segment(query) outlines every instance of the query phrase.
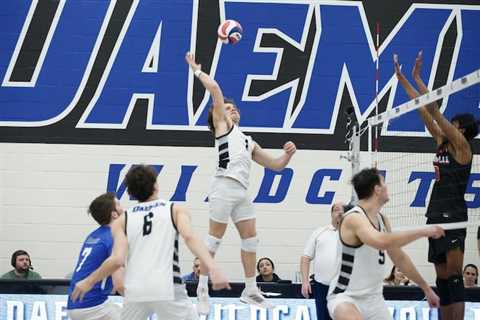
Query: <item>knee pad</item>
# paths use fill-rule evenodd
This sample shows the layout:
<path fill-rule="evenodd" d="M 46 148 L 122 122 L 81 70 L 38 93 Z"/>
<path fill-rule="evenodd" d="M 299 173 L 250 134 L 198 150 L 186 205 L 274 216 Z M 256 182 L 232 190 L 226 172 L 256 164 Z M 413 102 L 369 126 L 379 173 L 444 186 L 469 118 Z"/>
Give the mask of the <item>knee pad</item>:
<path fill-rule="evenodd" d="M 219 247 L 221 243 L 222 239 L 217 238 L 208 234 L 205 241 L 208 249 L 211 253 L 215 254 Z"/>
<path fill-rule="evenodd" d="M 257 236 L 245 239 L 242 239 L 241 242 L 241 249 L 246 252 L 256 252 L 257 250 L 258 243 L 259 241 L 257 237 L 255 237 Z"/>
<path fill-rule="evenodd" d="M 436 280 L 436 284 L 439 295 L 440 301 L 440 305 L 442 306 L 446 306 L 451 304 L 452 303 L 450 295 L 449 286 L 449 281 L 445 279 L 437 278 Z"/>
<path fill-rule="evenodd" d="M 465 291 L 464 287 L 463 278 L 461 275 L 451 275 L 448 279 L 448 287 L 450 291 L 450 299 L 452 303 L 461 302 L 465 301 Z"/>

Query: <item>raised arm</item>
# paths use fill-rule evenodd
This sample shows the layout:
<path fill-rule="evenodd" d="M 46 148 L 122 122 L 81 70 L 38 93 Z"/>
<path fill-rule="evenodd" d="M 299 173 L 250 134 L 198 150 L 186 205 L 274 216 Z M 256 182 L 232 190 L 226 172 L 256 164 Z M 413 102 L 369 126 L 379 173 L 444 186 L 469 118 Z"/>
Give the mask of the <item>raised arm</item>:
<path fill-rule="evenodd" d="M 411 280 L 414 282 L 423 290 L 429 304 L 432 307 L 439 308 L 439 298 L 428 284 L 420 274 L 413 263 L 410 258 L 401 248 L 397 247 L 392 247 L 386 251 L 393 262 L 395 266 L 399 267 L 402 272 Z M 384 219 L 386 226 L 388 232 L 391 232 L 391 227 L 388 218 L 384 216 Z"/>
<path fill-rule="evenodd" d="M 200 259 L 208 268 L 212 283 L 213 290 L 218 290 L 226 288 L 230 288 L 228 280 L 221 270 L 220 270 L 212 257 L 203 241 L 194 233 L 191 227 L 190 218 L 189 214 L 186 208 L 175 204 L 173 207 L 173 218 L 178 230 L 178 231 L 183 238 L 186 245 L 194 255 Z"/>
<path fill-rule="evenodd" d="M 188 51 L 185 57 L 187 63 L 190 67 L 194 73 L 194 74 L 200 81 L 205 88 L 210 94 L 212 98 L 213 104 L 212 117 L 213 115 L 213 121 L 215 128 L 215 132 L 218 134 L 222 134 L 227 131 L 232 125 L 231 121 L 226 115 L 224 104 L 224 97 L 220 87 L 216 81 L 206 73 L 202 72 L 201 65 L 196 63 L 194 54 L 189 52 Z"/>
<path fill-rule="evenodd" d="M 395 232 L 392 233 L 380 232 L 373 227 L 366 217 L 359 214 L 351 214 L 346 217 L 342 223 L 342 237 L 344 237 L 344 228 L 352 236 L 356 237 L 363 243 L 380 250 L 388 250 L 397 247 L 402 247 L 420 238 L 425 237 L 439 238 L 444 235 L 443 229 L 437 226 L 431 226 L 415 230 Z"/>
<path fill-rule="evenodd" d="M 280 156 L 276 158 L 272 157 L 269 153 L 262 149 L 258 143 L 256 142 L 253 150 L 252 159 L 259 164 L 264 167 L 272 170 L 279 171 L 283 170 L 288 164 L 291 158 L 296 151 L 296 147 L 293 142 L 289 141 L 289 142 L 285 143 L 283 147 L 284 153 Z"/>
<path fill-rule="evenodd" d="M 402 72 L 399 64 L 398 57 L 395 53 L 394 58 L 395 73 L 399 82 L 405 90 L 410 99 L 413 99 L 429 91 L 425 85 L 419 87 L 420 93 L 414 88 L 406 78 Z M 441 130 L 435 122 L 434 122 L 432 117 L 427 110 L 426 107 L 420 107 L 418 111 L 427 129 L 435 140 L 438 146 L 442 143 L 443 139 L 443 134 Z M 418 83 L 416 77 L 420 78 L 419 77 L 420 72 L 423 61 L 421 51 L 416 59 L 415 65 L 412 73 L 416 82 Z M 436 106 L 436 102 L 431 105 Z"/>
<path fill-rule="evenodd" d="M 88 277 L 77 283 L 71 297 L 74 302 L 79 298 L 81 301 L 86 293 L 91 290 L 91 289 L 96 283 L 109 276 L 124 265 L 128 249 L 128 242 L 125 233 L 125 215 L 123 215 L 116 219 L 112 225 L 111 230 L 114 242 L 113 251 L 109 258 L 106 259 L 99 268 L 88 276 Z"/>

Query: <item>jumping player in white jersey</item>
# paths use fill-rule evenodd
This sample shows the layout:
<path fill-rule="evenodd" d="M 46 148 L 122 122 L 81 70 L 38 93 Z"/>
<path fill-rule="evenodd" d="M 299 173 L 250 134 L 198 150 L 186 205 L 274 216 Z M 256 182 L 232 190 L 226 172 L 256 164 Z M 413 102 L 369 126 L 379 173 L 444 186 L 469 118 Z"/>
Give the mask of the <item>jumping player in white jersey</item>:
<path fill-rule="evenodd" d="M 217 82 L 207 74 L 201 71 L 201 65 L 196 64 L 194 54 L 186 53 L 186 60 L 195 75 L 212 96 L 213 104 L 209 111 L 208 119 L 209 127 L 215 137 L 215 147 L 218 153 L 217 169 L 209 193 L 210 217 L 207 245 L 211 254 L 215 255 L 227 228 L 229 218 L 231 218 L 239 233 L 241 240 L 241 258 L 244 270 L 245 280 L 245 289 L 239 299 L 243 302 L 268 308 L 272 306 L 261 294 L 256 285 L 255 273 L 256 269 L 256 253 L 258 242 L 256 231 L 256 217 L 252 202 L 248 194 L 250 169 L 252 160 L 266 168 L 278 171 L 283 170 L 289 162 L 296 150 L 294 143 L 288 141 L 283 147 L 284 153 L 276 158 L 269 155 L 249 136 L 244 135 L 239 129 L 240 115 L 238 108 L 231 100 L 225 99 Z M 199 284 L 197 288 L 198 303 L 197 308 L 201 314 L 209 314 L 208 291 L 208 278 L 206 269 L 201 265 Z"/>
<path fill-rule="evenodd" d="M 401 247 L 423 237 L 429 237 L 438 238 L 444 235 L 444 230 L 437 226 L 427 227 L 413 231 L 391 232 L 390 224 L 387 218 L 379 211 L 389 199 L 387 187 L 384 182 L 383 176 L 374 168 L 362 170 L 352 178 L 352 182 L 359 199 L 358 205 L 344 214 L 339 229 L 339 261 L 336 275 L 330 285 L 328 300 L 328 307 L 331 317 L 336 320 L 368 320 L 379 320 L 392 319 L 384 300 L 382 293 L 385 270 L 385 250 L 387 252 L 394 264 L 400 268 L 408 278 L 418 284 L 422 289 L 430 306 L 438 308 L 439 298 L 420 275 L 411 260 Z"/>
<path fill-rule="evenodd" d="M 156 181 L 157 174 L 151 166 L 140 165 L 132 168 L 127 174 L 125 179 L 129 195 L 134 197 L 140 202 L 126 211 L 112 226 L 112 232 L 114 240 L 114 246 L 112 254 L 99 268 L 83 281 L 78 282 L 72 294 L 72 300 L 81 299 L 91 289 L 92 285 L 112 273 L 126 262 L 125 275 L 125 296 L 121 319 L 126 320 L 144 320 L 155 313 L 158 319 L 181 320 L 197 320 L 198 316 L 191 301 L 187 295 L 181 276 L 178 261 L 178 234 L 183 237 L 188 248 L 208 267 L 212 280 L 214 289 L 229 288 L 227 279 L 217 267 L 203 242 L 191 230 L 189 214 L 185 208 L 167 201 L 158 198 L 158 185 Z"/>

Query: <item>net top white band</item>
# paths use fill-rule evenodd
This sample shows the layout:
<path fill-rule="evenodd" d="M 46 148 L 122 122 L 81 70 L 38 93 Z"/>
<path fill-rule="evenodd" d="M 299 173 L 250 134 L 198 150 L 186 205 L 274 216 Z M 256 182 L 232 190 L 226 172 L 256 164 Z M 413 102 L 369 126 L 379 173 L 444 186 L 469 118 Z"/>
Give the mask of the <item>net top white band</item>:
<path fill-rule="evenodd" d="M 428 92 L 416 98 L 398 106 L 368 119 L 368 125 L 373 126 L 398 117 L 406 113 L 443 98 L 449 95 L 462 90 L 475 84 L 480 83 L 480 69 L 477 70 L 444 86 L 438 88 L 431 92 Z"/>

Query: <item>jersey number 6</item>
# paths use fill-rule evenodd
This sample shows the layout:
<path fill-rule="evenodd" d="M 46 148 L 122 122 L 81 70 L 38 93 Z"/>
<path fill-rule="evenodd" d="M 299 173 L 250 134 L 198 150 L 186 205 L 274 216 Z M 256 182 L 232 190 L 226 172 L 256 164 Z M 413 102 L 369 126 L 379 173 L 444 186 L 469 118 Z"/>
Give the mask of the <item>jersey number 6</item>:
<path fill-rule="evenodd" d="M 152 229 L 152 223 L 151 219 L 153 218 L 153 214 L 154 213 L 150 212 L 148 214 L 144 216 L 143 232 L 143 236 L 149 235 L 151 233 Z"/>

